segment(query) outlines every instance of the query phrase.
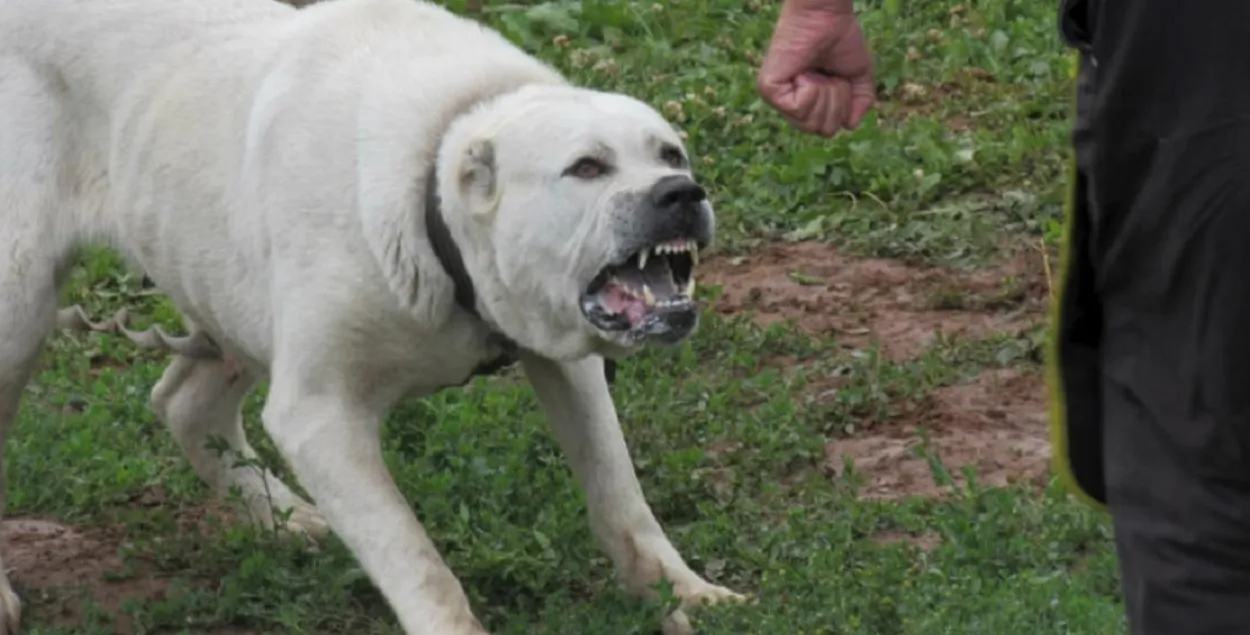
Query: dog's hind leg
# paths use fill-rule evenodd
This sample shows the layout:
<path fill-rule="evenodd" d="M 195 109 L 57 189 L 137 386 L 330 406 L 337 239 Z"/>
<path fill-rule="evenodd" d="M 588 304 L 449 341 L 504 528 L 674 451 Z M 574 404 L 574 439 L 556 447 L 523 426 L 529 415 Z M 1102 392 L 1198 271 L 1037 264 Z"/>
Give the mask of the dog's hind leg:
<path fill-rule="evenodd" d="M 325 521 L 313 506 L 294 493 L 270 471 L 257 464 L 257 455 L 246 439 L 242 423 L 241 408 L 244 399 L 257 383 L 257 377 L 226 359 L 199 359 L 177 355 L 151 393 L 151 405 L 158 416 L 169 428 L 198 474 L 218 495 L 225 496 L 237 488 L 254 521 L 268 527 L 280 525 L 291 531 L 305 533 L 314 538 L 323 538 L 328 531 Z M 280 515 L 288 514 L 284 522 Z"/>
<path fill-rule="evenodd" d="M 42 343 L 54 322 L 56 293 L 50 277 L 47 284 L 32 284 L 34 280 L 15 275 L 13 263 L 0 258 L 0 458 L 11 426 L 16 416 L 22 392 L 33 372 Z M 12 588 L 0 559 L 0 635 L 10 635 L 17 632 L 21 607 L 20 602 Z M 4 512 L 5 486 L 3 464 L 0 459 L 0 516 Z M 5 248 L 0 240 L 0 252 Z"/>
<path fill-rule="evenodd" d="M 59 269 L 69 257 L 71 239 L 63 230 L 68 223 L 59 222 L 76 212 L 71 202 L 57 198 L 64 169 L 62 160 L 66 139 L 61 136 L 66 128 L 59 119 L 59 105 L 46 79 L 18 57 L 0 55 L 0 516 L 4 510 L 6 484 L 2 460 L 4 445 L 17 414 L 23 390 L 33 374 L 43 342 L 55 325 Z M 0 561 L 0 635 L 12 635 L 18 631 L 22 604 L 12 588 L 5 566 Z"/>
<path fill-rule="evenodd" d="M 45 338 L 55 324 L 56 308 L 56 288 L 53 262 L 30 261 L 24 258 L 31 253 L 15 243 L 16 235 L 4 236 L 0 230 L 0 515 L 4 514 L 5 490 L 4 467 L 4 443 L 16 418 L 22 390 L 35 370 L 35 364 Z M 8 574 L 0 560 L 0 635 L 13 635 L 21 618 L 21 604 L 10 584 Z"/>
<path fill-rule="evenodd" d="M 35 280 L 16 275 L 14 265 L 0 257 L 0 458 L 11 426 L 16 416 L 22 392 L 33 372 L 42 343 L 54 322 L 56 293 L 49 276 L 47 284 L 32 284 Z M 10 635 L 17 632 L 21 609 L 20 601 L 12 588 L 2 561 L 0 559 L 0 635 Z M 3 464 L 0 459 L 0 516 L 4 512 L 5 486 Z M 4 242 L 0 240 L 0 252 L 4 251 Z"/>

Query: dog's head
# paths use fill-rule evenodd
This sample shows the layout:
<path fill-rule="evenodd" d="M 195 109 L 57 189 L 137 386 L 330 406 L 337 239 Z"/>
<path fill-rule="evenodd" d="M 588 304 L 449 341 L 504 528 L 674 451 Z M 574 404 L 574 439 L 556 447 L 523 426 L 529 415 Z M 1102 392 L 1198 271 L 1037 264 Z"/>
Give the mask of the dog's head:
<path fill-rule="evenodd" d="M 489 319 L 523 346 L 555 358 L 575 357 L 593 352 L 613 357 L 649 342 L 678 343 L 697 328 L 698 308 L 693 298 L 699 251 L 708 247 L 714 237 L 714 212 L 704 189 L 693 178 L 686 149 L 675 129 L 654 108 L 628 96 L 566 86 L 533 86 L 488 102 L 454 123 L 441 149 L 439 188 L 450 229 L 459 243 Z"/>

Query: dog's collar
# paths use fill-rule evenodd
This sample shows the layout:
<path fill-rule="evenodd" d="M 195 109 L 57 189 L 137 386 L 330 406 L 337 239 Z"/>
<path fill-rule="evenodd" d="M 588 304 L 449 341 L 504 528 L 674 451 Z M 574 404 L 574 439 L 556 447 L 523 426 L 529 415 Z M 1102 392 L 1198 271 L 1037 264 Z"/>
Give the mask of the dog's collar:
<path fill-rule="evenodd" d="M 427 235 L 436 256 L 446 273 L 451 277 L 454 287 L 454 297 L 458 305 L 475 317 L 482 319 L 476 305 L 475 287 L 464 263 L 462 255 L 443 218 L 440 199 L 437 190 L 437 172 L 435 168 L 431 168 L 427 177 L 425 204 L 425 219 Z"/>
<path fill-rule="evenodd" d="M 436 164 L 429 171 L 425 188 L 425 220 L 427 236 L 435 255 L 453 283 L 455 301 L 464 310 L 479 320 L 483 319 L 477 308 L 475 287 L 464 263 L 462 255 L 443 218 L 441 203 L 438 193 Z M 500 356 L 477 367 L 469 377 L 494 374 L 519 360 L 519 348 L 515 341 L 493 328 L 489 338 L 503 350 Z M 614 383 L 616 372 L 616 360 L 604 358 L 605 376 L 609 384 Z"/>
<path fill-rule="evenodd" d="M 467 271 L 462 255 L 443 218 L 440 201 L 437 191 L 437 173 L 435 168 L 430 168 L 426 185 L 425 208 L 426 233 L 432 248 L 441 265 L 453 282 L 455 302 L 464 310 L 479 320 L 484 320 L 477 308 L 475 288 L 472 280 Z M 487 340 L 503 349 L 499 356 L 476 367 L 466 380 L 479 375 L 492 375 L 516 363 L 519 358 L 519 346 L 510 338 L 493 328 Z"/>

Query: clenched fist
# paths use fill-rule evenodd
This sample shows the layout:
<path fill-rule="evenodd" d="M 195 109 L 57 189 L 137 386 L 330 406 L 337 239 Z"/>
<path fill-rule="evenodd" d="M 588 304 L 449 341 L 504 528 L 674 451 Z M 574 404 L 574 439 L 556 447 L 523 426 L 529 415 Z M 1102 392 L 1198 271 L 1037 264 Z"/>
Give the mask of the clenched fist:
<path fill-rule="evenodd" d="M 786 0 L 775 28 L 768 52 L 758 74 L 757 87 L 764 100 L 794 126 L 809 133 L 831 136 L 843 128 L 856 128 L 875 102 L 872 58 L 850 0 Z"/>

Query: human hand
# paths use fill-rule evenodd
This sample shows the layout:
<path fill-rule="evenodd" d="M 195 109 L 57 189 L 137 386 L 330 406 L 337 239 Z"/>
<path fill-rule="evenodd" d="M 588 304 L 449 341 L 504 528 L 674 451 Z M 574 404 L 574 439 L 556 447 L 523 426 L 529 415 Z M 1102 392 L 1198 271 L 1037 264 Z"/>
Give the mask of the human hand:
<path fill-rule="evenodd" d="M 875 102 L 872 56 L 852 7 L 852 0 L 785 0 L 770 45 L 757 77 L 757 88 L 766 102 L 795 127 L 810 133 L 832 136 L 842 129 L 856 128 Z"/>

